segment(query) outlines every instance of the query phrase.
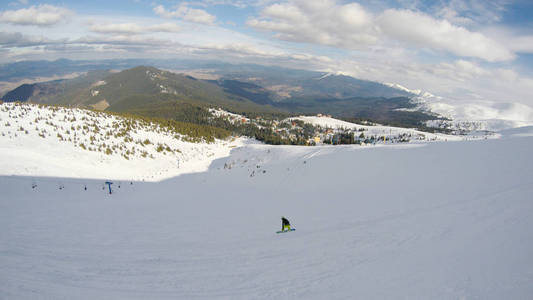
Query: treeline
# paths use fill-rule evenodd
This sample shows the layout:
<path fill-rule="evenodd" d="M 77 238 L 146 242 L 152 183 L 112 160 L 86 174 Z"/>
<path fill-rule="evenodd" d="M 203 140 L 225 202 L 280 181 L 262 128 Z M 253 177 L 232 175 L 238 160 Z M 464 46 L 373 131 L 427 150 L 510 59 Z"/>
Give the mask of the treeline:
<path fill-rule="evenodd" d="M 325 144 L 330 144 L 334 145 L 343 144 L 360 144 L 360 140 L 356 138 L 354 133 L 352 132 L 347 132 L 345 133 L 341 133 L 337 134 L 325 139 L 323 142 Z M 363 136 L 364 138 L 364 134 L 360 134 Z"/>
<path fill-rule="evenodd" d="M 194 124 L 196 123 L 177 121 L 172 119 L 168 119 L 142 116 L 129 113 L 119 113 L 113 112 L 112 114 L 123 117 L 159 125 L 162 128 L 175 133 L 187 136 L 189 141 L 194 142 L 199 142 L 204 141 L 209 142 L 213 142 L 217 139 L 225 139 L 231 136 L 231 132 L 222 128 L 208 125 Z"/>
<path fill-rule="evenodd" d="M 252 137 L 267 144 L 278 145 L 306 145 L 307 141 L 314 132 L 314 127 L 312 131 L 308 130 L 294 129 L 288 131 L 288 134 L 283 134 L 272 129 L 272 120 L 263 120 L 264 123 L 259 125 L 248 123 L 235 123 L 231 122 L 225 118 L 212 118 L 208 121 L 213 126 L 226 129 L 236 136 L 245 136 Z M 308 127 L 313 125 L 305 124 Z"/>
<path fill-rule="evenodd" d="M 278 145 L 305 145 L 308 139 L 314 132 L 312 125 L 306 124 L 300 121 L 304 130 L 293 130 L 291 133 L 294 137 L 285 136 L 271 129 L 273 120 L 280 120 L 288 117 L 288 114 L 275 112 L 235 111 L 230 111 L 232 112 L 254 120 L 259 117 L 263 123 L 261 127 L 254 124 L 248 123 L 232 122 L 224 117 L 217 118 L 213 116 L 209 110 L 210 106 L 201 104 L 182 101 L 166 101 L 164 102 L 152 103 L 147 105 L 128 110 L 127 114 L 121 112 L 116 114 L 127 116 L 140 116 L 141 118 L 169 126 L 176 126 L 176 130 L 180 130 L 180 133 L 209 138 L 213 137 L 218 138 L 223 138 L 231 135 L 236 136 L 245 136 L 252 137 L 267 144 Z"/>

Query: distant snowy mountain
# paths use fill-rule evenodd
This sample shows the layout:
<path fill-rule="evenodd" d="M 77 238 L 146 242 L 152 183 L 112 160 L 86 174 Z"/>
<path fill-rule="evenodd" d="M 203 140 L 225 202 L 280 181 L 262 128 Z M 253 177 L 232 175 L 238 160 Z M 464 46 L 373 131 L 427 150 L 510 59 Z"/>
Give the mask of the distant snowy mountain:
<path fill-rule="evenodd" d="M 191 142 L 191 138 L 154 123 L 86 110 L 28 104 L 5 103 L 0 105 L 0 175 L 52 176 L 82 178 L 109 178 L 116 179 L 154 181 L 182 174 L 205 171 L 213 160 L 229 155 L 231 148 L 242 144 L 243 139 L 237 139 L 231 142 L 218 140 L 212 143 L 202 142 Z"/>
<path fill-rule="evenodd" d="M 393 83 L 383 83 L 386 85 L 392 88 L 393 88 L 412 94 L 421 97 L 429 98 L 432 97 L 436 97 L 436 96 L 426 91 L 423 91 L 419 89 L 414 89 L 416 90 L 409 89 L 401 85 Z"/>
<path fill-rule="evenodd" d="M 413 142 L 444 141 L 456 141 L 490 138 L 498 137 L 498 135 L 484 133 L 465 135 L 454 135 L 438 133 L 430 133 L 408 128 L 385 126 L 377 124 L 372 124 L 368 125 L 351 123 L 326 116 L 301 116 L 291 118 L 291 120 L 300 120 L 306 123 L 325 128 L 330 128 L 340 130 L 353 130 L 362 133 L 366 136 L 382 136 L 393 139 L 398 139 L 404 136 L 409 136 L 412 143 Z"/>
<path fill-rule="evenodd" d="M 439 101 L 433 102 L 431 98 L 422 104 L 426 106 L 432 111 L 449 118 L 453 121 L 429 121 L 429 125 L 436 127 L 471 130 L 486 130 L 495 131 L 533 125 L 533 108 L 519 103 L 498 103 L 485 101 L 483 102 L 479 101 L 467 103 L 463 103 Z"/>
<path fill-rule="evenodd" d="M 417 104 L 418 110 L 435 113 L 451 120 L 433 120 L 426 122 L 429 127 L 445 128 L 454 130 L 473 131 L 480 130 L 497 131 L 507 129 L 533 125 L 533 108 L 524 104 L 516 103 L 499 103 L 488 101 L 473 100 L 467 102 L 443 98 L 419 89 L 410 89 L 398 84 L 386 83 L 387 86 L 412 94 L 413 96 L 412 100 Z"/>

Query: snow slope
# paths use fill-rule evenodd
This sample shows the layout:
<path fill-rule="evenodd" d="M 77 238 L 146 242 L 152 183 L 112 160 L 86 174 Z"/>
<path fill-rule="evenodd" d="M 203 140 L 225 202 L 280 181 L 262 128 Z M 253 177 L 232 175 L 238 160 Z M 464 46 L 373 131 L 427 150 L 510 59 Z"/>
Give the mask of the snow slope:
<path fill-rule="evenodd" d="M 214 160 L 208 172 L 184 175 L 161 182 L 124 184 L 110 195 L 102 188 L 103 180 L 92 180 L 3 176 L 0 180 L 0 297 L 6 299 L 395 299 L 529 299 L 533 293 L 533 202 L 531 196 L 533 192 L 533 127 L 503 132 L 503 138 L 453 143 L 406 144 L 387 147 L 332 146 L 308 147 L 285 147 L 254 144 L 234 149 L 229 157 Z M 280 216 L 286 216 L 297 231 L 278 235 L 274 233 L 281 227 Z"/>
<path fill-rule="evenodd" d="M 54 176 L 59 177 L 90 178 L 108 178 L 115 179 L 155 181 L 187 173 L 206 171 L 213 160 L 229 155 L 231 149 L 242 144 L 245 140 L 222 141 L 194 143 L 188 141 L 187 137 L 180 135 L 154 124 L 87 110 L 41 106 L 30 104 L 3 103 L 0 107 L 0 175 Z"/>

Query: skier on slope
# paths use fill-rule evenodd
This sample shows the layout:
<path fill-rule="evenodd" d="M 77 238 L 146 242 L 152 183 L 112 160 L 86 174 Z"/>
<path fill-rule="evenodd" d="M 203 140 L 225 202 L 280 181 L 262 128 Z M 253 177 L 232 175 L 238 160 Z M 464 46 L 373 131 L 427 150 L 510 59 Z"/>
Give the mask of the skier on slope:
<path fill-rule="evenodd" d="M 289 221 L 284 217 L 283 216 L 281 217 L 282 223 L 282 231 L 285 231 L 286 228 L 289 232 L 291 228 L 290 225 Z"/>

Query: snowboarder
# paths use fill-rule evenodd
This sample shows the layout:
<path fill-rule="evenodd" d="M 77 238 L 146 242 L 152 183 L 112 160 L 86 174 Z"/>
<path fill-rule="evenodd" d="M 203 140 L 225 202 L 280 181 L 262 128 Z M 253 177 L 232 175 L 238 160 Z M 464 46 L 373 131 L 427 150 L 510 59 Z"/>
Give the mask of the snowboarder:
<path fill-rule="evenodd" d="M 287 228 L 287 231 L 290 231 L 291 230 L 290 223 L 286 218 L 282 216 L 281 218 L 282 222 L 282 231 L 285 231 Z"/>

